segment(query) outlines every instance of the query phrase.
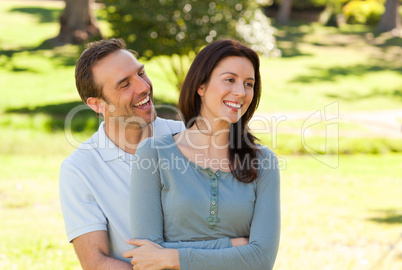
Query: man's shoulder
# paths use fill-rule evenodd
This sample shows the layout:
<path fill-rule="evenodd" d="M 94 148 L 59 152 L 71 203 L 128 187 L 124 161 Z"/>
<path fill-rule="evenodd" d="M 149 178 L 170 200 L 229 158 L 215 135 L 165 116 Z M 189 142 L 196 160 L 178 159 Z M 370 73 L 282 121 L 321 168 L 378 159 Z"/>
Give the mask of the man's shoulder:
<path fill-rule="evenodd" d="M 67 164 L 80 166 L 84 166 L 93 159 L 94 156 L 98 156 L 99 154 L 99 141 L 97 140 L 97 136 L 98 132 L 94 133 L 91 138 L 86 141 L 82 142 L 69 156 L 65 158 L 62 164 L 63 167 Z"/>
<path fill-rule="evenodd" d="M 157 137 L 180 132 L 186 129 L 183 122 L 174 120 L 166 119 L 157 117 L 155 121 L 154 122 L 154 133 Z"/>
<path fill-rule="evenodd" d="M 172 134 L 166 134 L 161 136 L 151 137 L 145 139 L 138 145 L 136 154 L 143 155 L 145 153 L 159 156 L 171 151 L 171 147 L 175 147 L 175 142 Z"/>

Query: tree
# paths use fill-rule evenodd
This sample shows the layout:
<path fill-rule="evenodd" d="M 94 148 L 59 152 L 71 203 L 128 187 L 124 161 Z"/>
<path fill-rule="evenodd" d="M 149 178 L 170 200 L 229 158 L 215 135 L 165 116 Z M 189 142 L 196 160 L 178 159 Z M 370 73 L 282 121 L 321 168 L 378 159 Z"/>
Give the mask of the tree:
<path fill-rule="evenodd" d="M 292 5 L 292 0 L 282 0 L 277 17 L 276 18 L 277 22 L 281 23 L 282 24 L 287 24 L 290 22 L 290 18 Z"/>
<path fill-rule="evenodd" d="M 378 26 L 378 30 L 381 32 L 385 32 L 390 31 L 394 29 L 400 29 L 401 27 L 401 23 L 400 16 L 398 12 L 399 2 L 399 0 L 387 0 L 385 4 L 385 11 L 380 21 Z"/>
<path fill-rule="evenodd" d="M 98 26 L 96 18 L 91 8 L 93 4 L 93 0 L 65 0 L 65 8 L 60 18 L 60 31 L 57 37 L 50 40 L 56 45 L 61 45 L 70 43 L 75 44 L 80 44 L 88 40 L 92 37 L 101 36 L 101 32 Z"/>
<path fill-rule="evenodd" d="M 196 52 L 208 43 L 220 38 L 235 38 L 252 46 L 255 50 L 265 54 L 278 53 L 275 49 L 273 34 L 274 30 L 256 2 L 248 0 L 224 0 L 206 1 L 184 0 L 161 0 L 157 1 L 141 0 L 134 1 L 118 0 L 105 0 L 106 9 L 108 16 L 108 20 L 112 27 L 113 34 L 126 40 L 128 47 L 140 52 L 140 56 L 146 59 L 156 58 L 167 73 L 167 79 L 176 86 L 180 86 L 183 81 L 189 65 L 194 57 Z M 163 58 L 157 56 L 168 56 Z"/>
<path fill-rule="evenodd" d="M 345 23 L 344 18 L 342 11 L 342 6 L 344 1 L 346 0 L 328 0 L 325 7 L 324 11 L 320 14 L 319 22 L 324 25 L 330 25 L 338 27 Z"/>

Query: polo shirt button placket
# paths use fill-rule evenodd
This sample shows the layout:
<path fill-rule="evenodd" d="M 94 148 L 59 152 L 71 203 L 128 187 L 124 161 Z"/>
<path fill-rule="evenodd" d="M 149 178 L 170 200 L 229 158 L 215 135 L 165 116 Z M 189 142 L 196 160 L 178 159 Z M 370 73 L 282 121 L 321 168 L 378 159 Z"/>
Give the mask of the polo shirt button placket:
<path fill-rule="evenodd" d="M 208 173 L 210 180 L 211 194 L 210 213 L 208 218 L 206 219 L 208 220 L 210 229 L 214 229 L 219 222 L 221 221 L 218 217 L 217 219 L 218 205 L 218 192 L 219 182 L 217 181 L 219 177 L 219 172 L 218 172 L 214 174 L 208 169 Z"/>

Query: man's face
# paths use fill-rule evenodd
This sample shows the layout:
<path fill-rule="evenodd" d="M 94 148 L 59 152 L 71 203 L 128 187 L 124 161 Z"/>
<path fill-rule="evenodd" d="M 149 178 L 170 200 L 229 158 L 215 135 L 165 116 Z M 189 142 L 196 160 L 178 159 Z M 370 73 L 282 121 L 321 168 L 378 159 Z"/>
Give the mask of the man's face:
<path fill-rule="evenodd" d="M 133 54 L 125 50 L 121 50 L 109 55 L 97 63 L 93 68 L 93 72 L 96 83 L 102 88 L 103 99 L 98 102 L 104 102 L 103 106 L 102 113 L 106 121 L 124 122 L 130 125 L 137 125 L 144 126 L 154 121 L 156 117 L 156 112 L 153 105 L 153 97 L 152 84 L 145 72 L 144 66 L 140 64 Z"/>

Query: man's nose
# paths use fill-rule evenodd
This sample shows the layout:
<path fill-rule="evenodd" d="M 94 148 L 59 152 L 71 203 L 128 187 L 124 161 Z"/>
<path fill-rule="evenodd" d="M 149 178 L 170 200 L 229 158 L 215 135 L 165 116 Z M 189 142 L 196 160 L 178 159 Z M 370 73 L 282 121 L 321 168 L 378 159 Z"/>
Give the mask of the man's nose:
<path fill-rule="evenodd" d="M 137 76 L 135 81 L 136 83 L 135 91 L 138 93 L 149 92 L 151 87 L 149 82 L 148 82 L 143 78 L 139 76 Z"/>

